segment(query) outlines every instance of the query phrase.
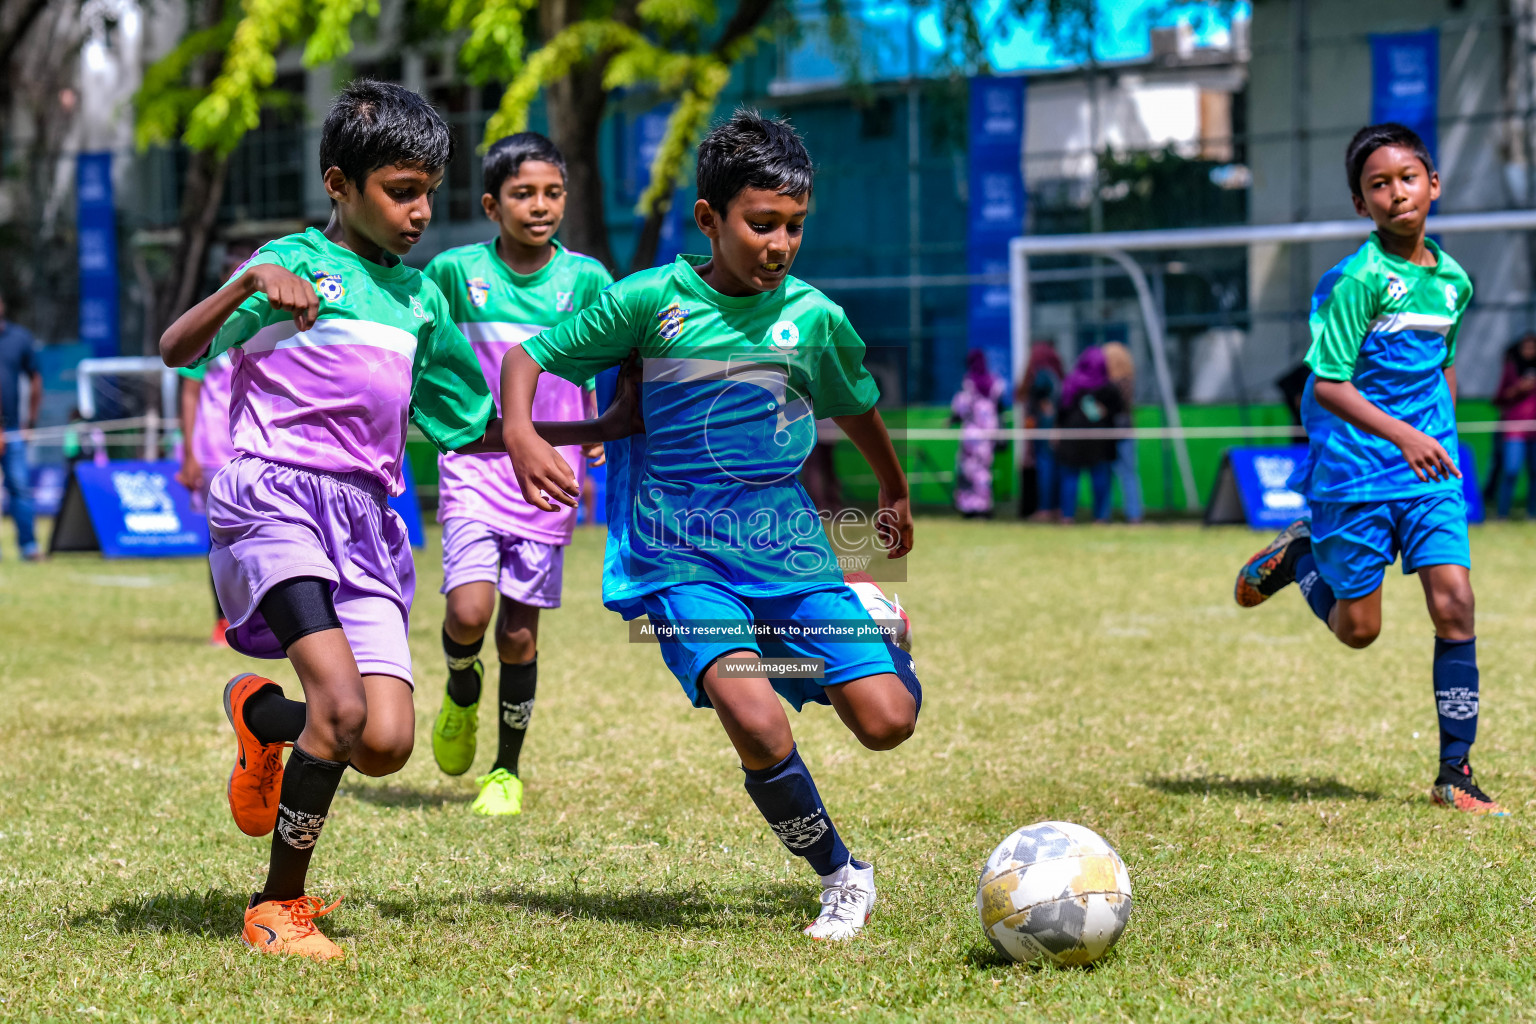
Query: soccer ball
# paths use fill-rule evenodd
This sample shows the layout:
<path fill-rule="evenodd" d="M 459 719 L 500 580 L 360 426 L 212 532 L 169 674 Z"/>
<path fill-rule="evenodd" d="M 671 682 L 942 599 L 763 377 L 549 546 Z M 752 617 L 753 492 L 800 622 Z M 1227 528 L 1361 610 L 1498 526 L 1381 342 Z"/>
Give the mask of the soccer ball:
<path fill-rule="evenodd" d="M 1017 830 L 999 845 L 988 859 L 978 882 L 977 905 L 982 929 L 993 946 L 1009 959 L 1023 963 L 1044 960 L 1060 965 L 1085 966 L 1099 959 L 1117 942 L 1128 922 L 1132 905 L 1130 880 L 1122 860 L 1103 838 L 1087 828 L 1067 822 L 1044 821 Z"/>

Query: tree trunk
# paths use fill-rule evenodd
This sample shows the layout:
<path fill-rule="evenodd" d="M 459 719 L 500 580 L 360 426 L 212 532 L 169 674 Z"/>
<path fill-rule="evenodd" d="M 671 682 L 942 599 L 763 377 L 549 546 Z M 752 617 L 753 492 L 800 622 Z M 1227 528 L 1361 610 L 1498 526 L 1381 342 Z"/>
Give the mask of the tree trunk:
<path fill-rule="evenodd" d="M 566 159 L 569 197 L 561 230 L 562 240 L 567 247 L 597 259 L 611 270 L 615 267 L 604 212 L 604 185 L 600 162 L 600 131 L 608 97 L 601 81 L 609 59 L 605 55 L 578 65 L 570 74 L 551 83 L 545 90 L 550 136 Z M 582 17 L 581 0 L 544 0 L 539 7 L 541 33 L 546 40 Z M 633 2 L 621 3 L 611 16 L 619 20 L 633 20 Z"/>
<path fill-rule="evenodd" d="M 670 210 L 676 186 L 668 182 L 667 190 L 662 198 L 644 218 L 638 233 L 636 247 L 630 262 L 629 274 L 650 268 L 654 264 L 665 218 Z M 730 48 L 756 29 L 772 8 L 777 0 L 741 0 L 730 21 L 713 47 L 715 57 L 725 59 Z"/>
<path fill-rule="evenodd" d="M 199 298 L 208 252 L 216 230 L 218 212 L 227 176 L 229 158 L 212 151 L 193 151 L 189 157 L 178 221 L 178 241 L 173 256 L 171 277 L 156 304 L 154 338 L 158 336 Z"/>

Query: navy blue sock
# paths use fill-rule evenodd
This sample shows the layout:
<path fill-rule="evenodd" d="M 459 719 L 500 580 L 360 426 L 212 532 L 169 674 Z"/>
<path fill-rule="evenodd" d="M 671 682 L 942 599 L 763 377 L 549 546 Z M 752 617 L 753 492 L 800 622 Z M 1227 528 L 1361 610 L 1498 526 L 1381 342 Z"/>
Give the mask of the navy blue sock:
<path fill-rule="evenodd" d="M 916 704 L 915 716 L 920 713 L 923 697 L 921 684 L 917 677 L 913 660 L 910 654 L 887 640 L 897 676 L 914 699 Z"/>
<path fill-rule="evenodd" d="M 1479 708 L 1479 671 L 1477 666 L 1475 638 L 1462 641 L 1448 641 L 1437 637 L 1435 643 L 1433 678 L 1440 734 L 1441 760 L 1459 761 L 1467 757 L 1476 736 Z"/>
<path fill-rule="evenodd" d="M 1295 567 L 1295 578 L 1302 593 L 1314 613 L 1325 625 L 1329 625 L 1329 616 L 1337 601 L 1332 589 L 1323 579 L 1317 569 L 1315 556 L 1310 551 L 1298 557 Z"/>
<path fill-rule="evenodd" d="M 829 875 L 847 864 L 852 858 L 822 805 L 821 799 L 808 769 L 795 748 L 784 760 L 768 769 L 756 770 L 743 768 L 747 792 L 772 829 L 791 853 L 804 858 L 819 875 Z"/>

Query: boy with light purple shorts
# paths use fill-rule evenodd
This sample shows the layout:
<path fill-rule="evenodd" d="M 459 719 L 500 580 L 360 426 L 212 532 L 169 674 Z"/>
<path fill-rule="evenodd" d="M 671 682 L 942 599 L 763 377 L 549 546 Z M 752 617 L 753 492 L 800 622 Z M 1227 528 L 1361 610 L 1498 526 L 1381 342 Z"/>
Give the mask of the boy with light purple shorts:
<path fill-rule="evenodd" d="M 471 811 L 485 815 L 520 814 L 523 790 L 518 763 L 533 709 L 537 682 L 537 634 L 540 610 L 560 606 L 564 551 L 571 539 L 577 510 L 561 506 L 549 513 L 531 505 L 523 496 L 506 456 L 447 453 L 440 458 L 439 520 L 443 525 L 444 592 L 447 603 L 442 639 L 450 677 L 432 736 L 435 761 L 449 775 L 465 774 L 474 762 L 483 670 L 478 656 L 500 592 L 495 640 L 499 663 L 498 753 L 490 772 L 476 780 L 481 788 Z M 526 131 L 497 141 L 484 156 L 482 208 L 500 230 L 494 240 L 447 250 L 430 262 L 424 273 L 443 290 L 454 319 L 469 340 L 488 384 L 497 381 L 506 351 L 592 304 L 613 279 L 598 261 L 569 251 L 553 239 L 565 209 L 566 166 L 560 151 L 545 136 Z M 540 381 L 533 414 L 542 421 L 580 420 L 586 416 L 590 391 L 550 375 Z M 583 452 L 569 445 L 559 450 L 579 482 L 583 477 Z M 601 445 L 586 454 L 600 461 Z"/>
<path fill-rule="evenodd" d="M 233 349 L 231 436 L 238 455 L 211 483 L 208 501 L 214 581 L 230 622 L 230 645 L 249 656 L 290 659 L 307 702 L 289 701 L 276 683 L 250 673 L 225 686 L 224 706 L 238 741 L 227 793 L 236 824 L 250 836 L 274 833 L 267 882 L 246 909 L 242 939 L 257 951 L 327 960 L 344 955 L 313 923 L 334 907 L 304 892 L 307 868 L 345 768 L 378 777 L 401 769 L 412 751 L 415 724 L 407 628 L 415 575 L 404 526 L 386 500 L 403 489 L 401 470 L 408 417 L 441 451 L 501 451 L 502 433 L 483 374 L 436 285 L 400 261 L 425 230 L 452 149 L 447 125 L 421 97 L 396 85 L 358 79 L 341 94 L 323 124 L 319 161 L 333 216 L 324 232 L 313 229 L 268 243 L 219 291 L 179 318 L 160 339 L 166 365 L 205 363 Z M 539 431 L 557 445 L 602 440 L 603 424 L 542 424 Z M 629 413 L 616 407 L 608 421 L 628 426 Z M 285 768 L 280 751 L 291 743 L 293 752 Z"/>
<path fill-rule="evenodd" d="M 229 414 L 233 373 L 232 352 L 227 352 L 200 366 L 179 369 L 181 384 L 181 405 L 180 414 L 183 437 L 183 462 L 175 478 L 191 491 L 193 510 L 206 513 L 209 487 L 215 475 L 237 457 L 230 431 Z M 228 647 L 226 633 L 229 623 L 214 586 L 214 602 L 216 620 L 210 640 L 213 646 Z"/>

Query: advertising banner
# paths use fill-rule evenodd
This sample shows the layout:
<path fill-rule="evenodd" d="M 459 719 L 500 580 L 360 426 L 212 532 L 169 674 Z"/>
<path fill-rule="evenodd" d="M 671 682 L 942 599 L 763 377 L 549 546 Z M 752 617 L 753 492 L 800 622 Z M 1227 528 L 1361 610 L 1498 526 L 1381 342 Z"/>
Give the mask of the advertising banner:
<path fill-rule="evenodd" d="M 117 244 L 110 152 L 84 152 L 77 155 L 76 179 L 79 292 L 78 309 L 80 338 L 98 359 L 120 355 L 119 338 Z"/>
<path fill-rule="evenodd" d="M 1257 530 L 1278 531 L 1296 519 L 1308 514 L 1308 507 L 1302 495 L 1287 488 L 1287 481 L 1300 461 L 1307 455 L 1307 445 L 1280 447 L 1239 447 L 1231 449 L 1225 454 L 1205 517 L 1207 525 L 1245 523 Z M 1461 471 L 1469 523 L 1481 523 L 1485 515 L 1474 453 L 1463 443 L 1459 452 L 1458 467 Z"/>
<path fill-rule="evenodd" d="M 1008 273 L 1008 241 L 1024 231 L 1025 197 L 1022 156 L 1025 110 L 1025 82 L 1022 77 L 973 77 L 969 84 L 969 215 L 967 235 L 967 272 L 974 275 Z M 969 346 L 986 352 L 991 371 L 1006 380 L 1010 393 L 1013 384 L 1010 324 L 1010 296 L 1006 283 L 970 286 L 967 318 Z"/>

